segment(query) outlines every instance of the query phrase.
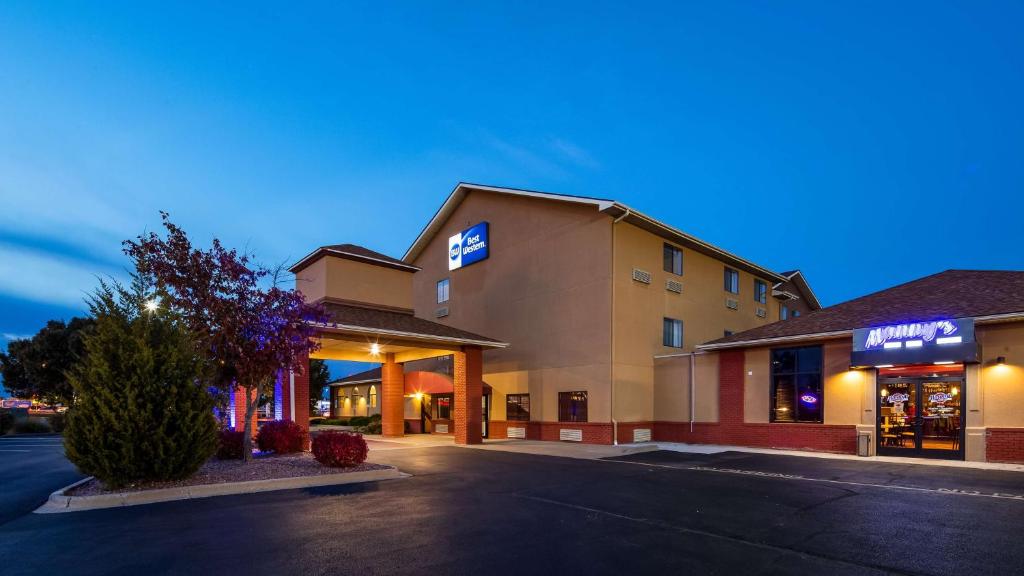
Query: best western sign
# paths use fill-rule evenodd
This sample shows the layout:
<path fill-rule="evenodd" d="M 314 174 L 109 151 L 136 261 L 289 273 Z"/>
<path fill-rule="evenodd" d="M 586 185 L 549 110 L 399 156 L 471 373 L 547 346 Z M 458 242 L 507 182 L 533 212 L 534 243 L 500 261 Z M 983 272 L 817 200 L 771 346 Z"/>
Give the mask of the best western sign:
<path fill-rule="evenodd" d="M 455 270 L 486 259 L 489 253 L 488 222 L 482 222 L 450 237 L 448 245 L 449 265 L 449 270 Z"/>

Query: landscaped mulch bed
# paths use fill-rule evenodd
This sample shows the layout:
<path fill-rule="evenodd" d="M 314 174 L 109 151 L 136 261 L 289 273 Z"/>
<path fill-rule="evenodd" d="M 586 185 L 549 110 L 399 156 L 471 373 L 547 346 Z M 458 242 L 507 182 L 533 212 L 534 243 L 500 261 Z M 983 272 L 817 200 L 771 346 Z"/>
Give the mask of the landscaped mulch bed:
<path fill-rule="evenodd" d="M 124 492 L 133 492 L 154 489 L 286 478 L 348 473 L 385 469 L 390 467 L 366 462 L 357 466 L 333 468 L 325 466 L 316 461 L 311 453 L 261 456 L 247 464 L 239 460 L 220 460 L 213 458 L 205 463 L 192 477 L 181 481 L 141 483 L 114 490 L 106 490 L 98 480 L 93 479 L 67 491 L 67 496 L 88 496 Z"/>

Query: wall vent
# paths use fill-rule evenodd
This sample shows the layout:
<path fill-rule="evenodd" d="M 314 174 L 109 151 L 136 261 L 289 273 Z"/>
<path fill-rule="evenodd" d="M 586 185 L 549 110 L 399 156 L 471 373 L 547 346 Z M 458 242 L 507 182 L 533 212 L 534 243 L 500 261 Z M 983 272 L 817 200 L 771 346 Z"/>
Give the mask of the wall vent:
<path fill-rule="evenodd" d="M 526 428 L 522 427 L 507 427 L 507 438 L 526 439 Z"/>
<path fill-rule="evenodd" d="M 559 440 L 563 441 L 567 441 L 582 442 L 582 430 L 578 429 L 559 429 Z"/>
<path fill-rule="evenodd" d="M 632 279 L 639 282 L 647 284 L 651 284 L 651 273 L 643 270 L 634 268 L 632 271 Z"/>
<path fill-rule="evenodd" d="M 440 307 L 435 310 L 435 317 L 440 318 L 445 317 L 449 315 L 449 308 L 446 306 Z"/>
<path fill-rule="evenodd" d="M 767 310 L 764 308 L 757 308 L 756 313 L 757 316 L 761 318 L 765 318 L 767 314 Z"/>
<path fill-rule="evenodd" d="M 734 310 L 738 310 L 739 306 L 738 300 L 730 298 L 727 298 L 725 302 L 726 307 Z"/>
<path fill-rule="evenodd" d="M 666 290 L 676 293 L 682 293 L 683 287 L 682 283 L 674 280 L 670 279 L 666 281 Z"/>
<path fill-rule="evenodd" d="M 439 424 L 435 425 L 435 432 L 440 433 L 447 434 L 449 430 L 449 426 L 446 424 Z"/>
<path fill-rule="evenodd" d="M 651 429 L 634 429 L 633 434 L 633 443 L 644 442 L 651 442 Z"/>

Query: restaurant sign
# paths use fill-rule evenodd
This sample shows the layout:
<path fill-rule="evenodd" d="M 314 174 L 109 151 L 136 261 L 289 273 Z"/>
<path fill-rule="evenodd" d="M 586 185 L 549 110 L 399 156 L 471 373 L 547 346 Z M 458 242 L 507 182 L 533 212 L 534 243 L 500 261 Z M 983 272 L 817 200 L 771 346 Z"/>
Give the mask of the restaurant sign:
<path fill-rule="evenodd" d="M 854 351 L 913 348 L 936 346 L 973 342 L 974 336 L 973 319 L 945 319 L 938 320 L 897 324 L 854 330 Z"/>

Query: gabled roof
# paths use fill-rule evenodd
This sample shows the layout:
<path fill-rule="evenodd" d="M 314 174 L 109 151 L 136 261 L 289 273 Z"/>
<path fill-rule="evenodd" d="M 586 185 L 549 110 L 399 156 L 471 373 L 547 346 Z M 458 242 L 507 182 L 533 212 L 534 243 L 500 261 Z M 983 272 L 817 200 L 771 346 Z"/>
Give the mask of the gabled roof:
<path fill-rule="evenodd" d="M 816 310 L 822 308 L 820 303 L 803 274 L 800 270 L 793 270 L 780 273 L 786 278 L 786 282 L 781 282 L 772 287 L 776 290 L 780 290 L 784 288 L 784 284 L 788 283 L 793 285 L 796 289 L 800 291 L 802 296 L 806 299 L 811 310 Z"/>
<path fill-rule="evenodd" d="M 437 342 L 464 345 L 477 345 L 487 348 L 507 348 L 507 343 L 442 324 L 420 318 L 405 312 L 330 302 L 325 302 L 324 307 L 330 317 L 330 321 L 323 327 L 351 333 L 392 336 L 398 338 L 422 339 Z"/>
<path fill-rule="evenodd" d="M 696 347 L 703 350 L 760 345 L 778 341 L 847 336 L 855 329 L 930 320 L 968 318 L 985 321 L 1024 319 L 1024 271 L 948 270 L 797 317 L 766 325 L 712 341 Z"/>
<path fill-rule="evenodd" d="M 419 268 L 403 261 L 354 244 L 338 244 L 320 247 L 290 267 L 289 271 L 296 273 L 311 264 L 318 259 L 326 255 L 411 272 L 417 272 Z"/>
<path fill-rule="evenodd" d="M 781 282 L 787 279 L 777 273 L 760 266 L 643 214 L 621 203 L 607 199 L 535 191 L 467 183 L 459 183 L 418 236 L 402 258 L 404 262 L 411 263 L 419 256 L 470 192 L 475 190 L 494 193 L 536 198 L 591 206 L 613 218 L 620 218 L 670 241 L 721 260 L 735 267 L 774 282 Z"/>
<path fill-rule="evenodd" d="M 349 376 L 329 382 L 328 386 L 346 385 L 355 384 L 378 382 L 381 380 L 381 367 L 371 369 L 353 374 Z"/>

